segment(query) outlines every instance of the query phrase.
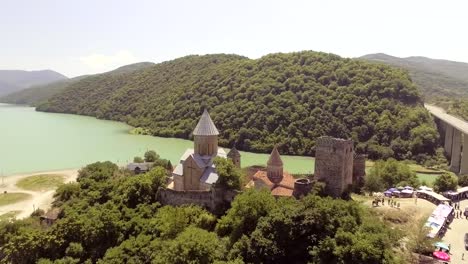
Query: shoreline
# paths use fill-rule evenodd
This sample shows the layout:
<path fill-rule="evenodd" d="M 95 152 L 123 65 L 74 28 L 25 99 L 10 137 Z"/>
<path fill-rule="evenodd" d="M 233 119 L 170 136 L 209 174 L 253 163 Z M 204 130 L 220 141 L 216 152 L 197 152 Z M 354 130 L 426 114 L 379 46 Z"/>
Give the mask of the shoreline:
<path fill-rule="evenodd" d="M 0 180 L 0 193 L 13 193 L 18 192 L 30 194 L 32 197 L 26 200 L 2 206 L 0 206 L 0 215 L 2 215 L 12 211 L 22 211 L 16 215 L 16 219 L 20 219 L 28 217 L 34 210 L 39 208 L 47 211 L 51 206 L 55 189 L 44 191 L 31 191 L 22 189 L 16 186 L 16 183 L 20 180 L 32 176 L 44 174 L 59 174 L 65 176 L 64 183 L 75 182 L 78 175 L 78 169 L 70 169 L 64 170 L 47 171 L 28 173 L 5 176 Z"/>

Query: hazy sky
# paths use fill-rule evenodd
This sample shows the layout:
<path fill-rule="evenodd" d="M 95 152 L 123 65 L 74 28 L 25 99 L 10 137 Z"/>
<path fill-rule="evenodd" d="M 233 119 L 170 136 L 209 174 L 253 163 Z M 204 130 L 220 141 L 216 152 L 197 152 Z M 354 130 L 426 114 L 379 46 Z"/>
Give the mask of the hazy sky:
<path fill-rule="evenodd" d="M 286 1 L 202 0 L 183 1 L 173 0 L 161 1 L 149 0 L 0 0 L 0 69 L 53 69 L 71 77 L 84 74 L 107 71 L 126 64 L 142 61 L 160 62 L 191 54 L 224 53 L 234 53 L 254 58 L 273 52 L 285 52 L 307 50 L 330 52 L 347 57 L 355 57 L 370 53 L 382 52 L 400 57 L 416 55 L 468 62 L 468 1 L 436 0 L 393 0 L 389 1 L 369 0 Z"/>

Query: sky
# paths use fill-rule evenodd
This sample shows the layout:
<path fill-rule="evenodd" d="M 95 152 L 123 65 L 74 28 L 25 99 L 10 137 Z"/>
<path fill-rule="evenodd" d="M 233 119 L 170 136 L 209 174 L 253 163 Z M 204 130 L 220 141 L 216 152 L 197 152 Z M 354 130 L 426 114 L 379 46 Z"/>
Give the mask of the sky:
<path fill-rule="evenodd" d="M 124 65 L 142 61 L 161 62 L 192 54 L 233 53 L 255 59 L 269 53 L 310 50 L 334 53 L 344 57 L 357 57 L 367 54 L 380 52 L 400 57 L 417 56 L 468 62 L 468 0 L 393 0 L 389 1 L 373 0 L 306 0 L 302 1 L 208 0 L 185 1 L 181 0 L 78 0 L 0 0 L 0 69 L 15 69 L 30 70 L 51 69 L 71 77 L 108 71 Z"/>

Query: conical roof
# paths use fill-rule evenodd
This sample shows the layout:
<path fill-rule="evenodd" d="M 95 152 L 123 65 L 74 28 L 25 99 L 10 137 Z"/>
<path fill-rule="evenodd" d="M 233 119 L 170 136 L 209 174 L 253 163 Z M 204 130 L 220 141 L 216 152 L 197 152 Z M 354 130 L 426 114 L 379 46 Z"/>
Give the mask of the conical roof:
<path fill-rule="evenodd" d="M 272 152 L 271 153 L 270 157 L 267 163 L 267 165 L 271 165 L 282 166 L 283 164 L 279 153 L 276 146 L 275 146 Z"/>
<path fill-rule="evenodd" d="M 207 110 L 205 109 L 198 123 L 193 132 L 193 135 L 202 136 L 208 136 L 219 135 L 219 133 L 210 116 Z"/>
<path fill-rule="evenodd" d="M 229 152 L 227 155 L 229 157 L 240 157 L 240 153 L 239 152 L 235 147 L 235 145 Z"/>

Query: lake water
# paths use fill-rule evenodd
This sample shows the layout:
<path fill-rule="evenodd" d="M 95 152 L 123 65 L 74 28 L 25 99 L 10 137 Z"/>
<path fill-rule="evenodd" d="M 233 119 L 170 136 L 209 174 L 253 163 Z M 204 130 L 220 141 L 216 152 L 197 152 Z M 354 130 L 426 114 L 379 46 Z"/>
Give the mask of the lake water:
<path fill-rule="evenodd" d="M 119 122 L 100 120 L 90 117 L 74 115 L 37 112 L 31 107 L 0 104 L 0 174 L 9 175 L 33 172 L 79 168 L 92 162 L 109 160 L 118 164 L 123 165 L 132 160 L 134 156 L 143 156 L 144 152 L 151 149 L 157 151 L 162 158 L 170 159 L 172 164 L 176 164 L 178 160 L 187 148 L 193 148 L 192 141 L 170 138 L 166 138 L 129 134 L 130 126 Z M 312 173 L 314 166 L 314 161 L 312 157 L 282 156 L 286 171 L 293 173 Z M 255 165 L 265 165 L 268 158 L 268 154 L 261 154 L 241 152 L 241 160 L 242 166 Z"/>

